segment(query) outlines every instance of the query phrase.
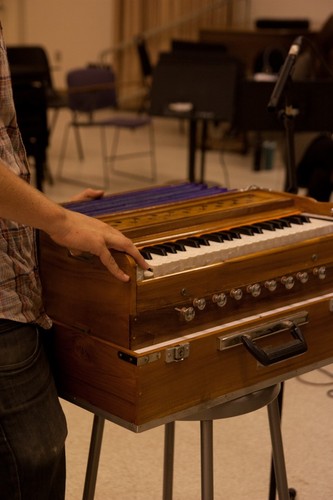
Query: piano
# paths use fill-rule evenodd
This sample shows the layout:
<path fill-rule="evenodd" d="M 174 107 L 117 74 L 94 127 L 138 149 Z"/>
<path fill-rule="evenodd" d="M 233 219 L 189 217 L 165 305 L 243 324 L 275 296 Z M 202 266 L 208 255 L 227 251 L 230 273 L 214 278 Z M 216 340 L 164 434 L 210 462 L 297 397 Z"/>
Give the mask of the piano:
<path fill-rule="evenodd" d="M 68 208 L 98 218 L 115 227 L 132 239 L 150 264 L 149 272 L 139 269 L 131 257 L 120 252 L 111 251 L 118 263 L 132 278 L 127 284 L 117 281 L 95 257 L 89 255 L 73 256 L 64 248 L 58 246 L 45 234 L 40 234 L 40 265 L 46 308 L 54 323 L 54 350 L 57 368 L 56 378 L 61 396 L 136 432 L 148 429 L 235 398 L 332 362 L 333 348 L 331 325 L 333 310 L 333 233 L 332 203 L 320 203 L 306 197 L 252 187 L 245 190 L 230 190 L 220 187 L 185 182 L 108 196 L 100 200 L 67 204 Z"/>

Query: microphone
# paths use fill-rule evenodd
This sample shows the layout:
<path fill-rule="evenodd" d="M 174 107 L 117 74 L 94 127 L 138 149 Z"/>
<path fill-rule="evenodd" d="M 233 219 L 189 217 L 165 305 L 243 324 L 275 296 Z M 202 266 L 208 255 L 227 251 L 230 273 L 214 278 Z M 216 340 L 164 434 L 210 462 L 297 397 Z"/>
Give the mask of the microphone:
<path fill-rule="evenodd" d="M 269 111 L 275 110 L 279 102 L 282 93 L 286 84 L 288 78 L 294 65 L 301 48 L 303 37 L 299 35 L 294 41 L 290 48 L 287 56 L 281 69 L 269 101 L 268 106 Z"/>

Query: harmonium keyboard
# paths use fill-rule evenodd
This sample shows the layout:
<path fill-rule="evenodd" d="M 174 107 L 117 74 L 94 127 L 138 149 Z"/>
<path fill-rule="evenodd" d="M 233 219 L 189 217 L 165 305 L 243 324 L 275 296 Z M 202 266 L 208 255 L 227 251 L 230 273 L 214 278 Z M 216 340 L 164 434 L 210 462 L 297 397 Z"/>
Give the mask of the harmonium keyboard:
<path fill-rule="evenodd" d="M 54 323 L 54 350 L 57 367 L 57 382 L 61 396 L 137 432 L 183 417 L 332 362 L 333 358 L 333 205 L 297 195 L 254 188 L 234 191 L 215 186 L 185 183 L 157 187 L 109 196 L 99 200 L 66 204 L 67 208 L 98 218 L 118 229 L 132 239 L 150 264 L 149 271 L 140 270 L 132 258 L 124 253 L 111 251 L 118 264 L 131 278 L 128 283 L 119 282 L 103 267 L 98 258 L 88 255 L 72 256 L 68 250 L 57 245 L 45 234 L 40 234 L 40 263 L 46 309 Z"/>

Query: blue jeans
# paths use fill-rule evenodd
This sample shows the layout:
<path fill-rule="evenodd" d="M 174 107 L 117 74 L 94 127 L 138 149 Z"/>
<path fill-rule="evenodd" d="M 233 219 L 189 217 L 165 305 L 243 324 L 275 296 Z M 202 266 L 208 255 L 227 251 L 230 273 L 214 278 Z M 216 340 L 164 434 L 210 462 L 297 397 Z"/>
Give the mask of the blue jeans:
<path fill-rule="evenodd" d="M 59 401 L 47 358 L 42 343 L 41 334 L 35 326 L 0 319 L 0 500 L 62 500 L 65 496 L 65 441 L 67 433 L 66 421 Z"/>

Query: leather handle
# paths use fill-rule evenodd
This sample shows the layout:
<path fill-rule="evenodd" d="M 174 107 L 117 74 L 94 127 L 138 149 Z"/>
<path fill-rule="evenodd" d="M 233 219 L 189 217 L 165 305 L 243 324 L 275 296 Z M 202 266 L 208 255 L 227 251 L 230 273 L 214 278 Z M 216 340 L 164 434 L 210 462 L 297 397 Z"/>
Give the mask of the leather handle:
<path fill-rule="evenodd" d="M 293 339 L 281 346 L 265 347 L 260 347 L 253 341 L 249 335 L 245 334 L 241 336 L 241 341 L 246 348 L 254 357 L 258 362 L 265 366 L 274 364 L 302 354 L 307 351 L 307 344 L 303 336 L 299 327 L 291 321 L 284 321 L 276 325 L 275 333 L 289 329 Z"/>

